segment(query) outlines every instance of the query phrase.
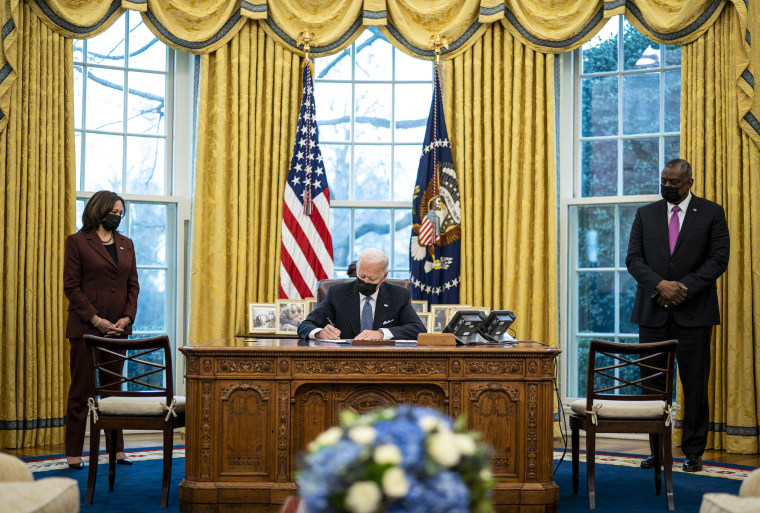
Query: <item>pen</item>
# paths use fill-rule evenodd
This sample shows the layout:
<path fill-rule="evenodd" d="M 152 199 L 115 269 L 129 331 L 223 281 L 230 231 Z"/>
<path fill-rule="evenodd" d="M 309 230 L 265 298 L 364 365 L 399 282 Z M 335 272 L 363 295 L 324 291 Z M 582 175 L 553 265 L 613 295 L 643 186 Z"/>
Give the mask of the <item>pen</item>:
<path fill-rule="evenodd" d="M 334 324 L 332 320 L 328 317 L 327 319 L 330 325 L 334 326 Z"/>

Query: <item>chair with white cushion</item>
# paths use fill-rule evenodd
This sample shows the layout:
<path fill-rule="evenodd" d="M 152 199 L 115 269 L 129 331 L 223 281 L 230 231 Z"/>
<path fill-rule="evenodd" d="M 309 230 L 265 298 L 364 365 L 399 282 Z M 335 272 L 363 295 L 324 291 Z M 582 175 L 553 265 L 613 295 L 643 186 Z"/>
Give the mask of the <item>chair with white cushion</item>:
<path fill-rule="evenodd" d="M 89 350 L 90 370 L 90 458 L 86 504 L 92 504 L 95 487 L 100 439 L 100 430 L 110 430 L 109 451 L 109 490 L 113 491 L 115 478 L 116 430 L 121 429 L 163 431 L 163 481 L 161 507 L 167 507 L 172 462 L 173 440 L 173 430 L 185 426 L 185 397 L 174 396 L 171 346 L 167 336 L 127 340 L 84 335 Z M 122 371 L 118 374 L 112 369 L 121 367 Z M 130 385 L 131 391 L 122 385 Z M 108 384 L 101 385 L 102 380 Z"/>
<path fill-rule="evenodd" d="M 672 393 L 675 355 L 677 344 L 676 340 L 652 343 L 631 344 L 615 343 L 595 339 L 590 341 L 586 398 L 575 401 L 571 404 L 570 424 L 572 435 L 573 492 L 577 495 L 579 477 L 579 430 L 586 431 L 586 457 L 589 509 L 595 509 L 595 441 L 597 433 L 647 433 L 657 435 L 654 455 L 655 488 L 658 496 L 661 492 L 661 475 L 663 451 L 668 509 L 674 510 L 672 475 L 672 457 L 671 436 L 673 420 L 672 411 Z M 664 375 L 666 390 L 657 389 L 653 383 Z"/>

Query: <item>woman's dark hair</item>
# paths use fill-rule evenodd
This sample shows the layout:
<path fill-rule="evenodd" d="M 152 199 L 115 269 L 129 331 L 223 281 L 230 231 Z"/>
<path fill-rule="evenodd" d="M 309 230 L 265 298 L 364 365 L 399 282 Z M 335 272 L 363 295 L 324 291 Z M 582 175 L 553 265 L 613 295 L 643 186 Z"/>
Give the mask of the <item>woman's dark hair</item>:
<path fill-rule="evenodd" d="M 81 231 L 87 232 L 97 229 L 103 220 L 111 211 L 117 201 L 121 201 L 123 207 L 122 218 L 126 210 L 126 202 L 120 196 L 113 192 L 104 190 L 94 193 L 85 206 L 82 216 L 82 226 Z"/>

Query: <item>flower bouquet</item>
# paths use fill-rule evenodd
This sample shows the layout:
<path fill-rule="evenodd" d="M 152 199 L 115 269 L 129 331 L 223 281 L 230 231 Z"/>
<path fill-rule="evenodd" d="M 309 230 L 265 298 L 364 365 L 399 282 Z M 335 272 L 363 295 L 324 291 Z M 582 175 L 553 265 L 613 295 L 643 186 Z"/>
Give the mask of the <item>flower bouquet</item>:
<path fill-rule="evenodd" d="M 494 483 L 488 462 L 489 447 L 477 441 L 478 433 L 465 431 L 465 418 L 461 417 L 454 423 L 444 415 L 432 409 L 406 406 L 359 415 L 346 411 L 341 414 L 341 426 L 326 430 L 309 445 L 296 478 L 298 492 L 308 513 L 346 512 L 351 513 L 448 513 L 457 512 L 489 513 L 492 507 L 490 497 Z"/>

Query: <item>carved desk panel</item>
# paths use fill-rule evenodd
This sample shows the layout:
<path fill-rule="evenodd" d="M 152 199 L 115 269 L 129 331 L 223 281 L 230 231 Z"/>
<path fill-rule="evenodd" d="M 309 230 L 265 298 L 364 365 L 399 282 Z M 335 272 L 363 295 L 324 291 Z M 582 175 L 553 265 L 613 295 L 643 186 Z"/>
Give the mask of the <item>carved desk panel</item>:
<path fill-rule="evenodd" d="M 184 513 L 229 512 L 238 511 L 279 512 L 286 498 L 295 492 L 294 475 L 299 453 L 321 432 L 337 423 L 342 408 L 360 413 L 404 403 L 435 407 L 454 417 L 466 413 L 469 428 L 480 431 L 493 448 L 492 468 L 498 484 L 493 497 L 496 512 L 556 512 L 559 491 L 553 480 L 553 382 L 558 349 L 527 341 L 514 346 L 480 345 L 461 347 L 358 347 L 300 342 L 292 339 L 247 341 L 231 338 L 181 348 L 187 359 L 186 449 L 185 478 L 180 485 L 180 506 Z"/>

